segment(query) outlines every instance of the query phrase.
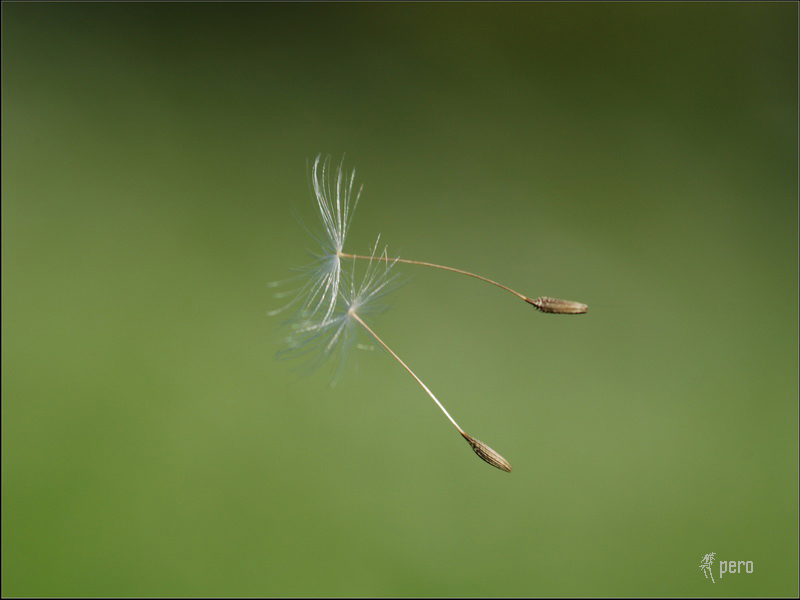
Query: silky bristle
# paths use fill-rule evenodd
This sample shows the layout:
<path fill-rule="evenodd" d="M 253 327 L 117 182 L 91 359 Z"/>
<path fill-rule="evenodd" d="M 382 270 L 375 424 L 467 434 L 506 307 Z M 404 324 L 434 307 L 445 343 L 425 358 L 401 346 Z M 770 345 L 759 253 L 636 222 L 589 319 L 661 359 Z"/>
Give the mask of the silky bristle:
<path fill-rule="evenodd" d="M 497 452 L 484 443 L 462 432 L 463 436 L 470 445 L 475 453 L 483 460 L 489 464 L 499 469 L 507 472 L 511 472 L 512 468 L 509 462 Z"/>

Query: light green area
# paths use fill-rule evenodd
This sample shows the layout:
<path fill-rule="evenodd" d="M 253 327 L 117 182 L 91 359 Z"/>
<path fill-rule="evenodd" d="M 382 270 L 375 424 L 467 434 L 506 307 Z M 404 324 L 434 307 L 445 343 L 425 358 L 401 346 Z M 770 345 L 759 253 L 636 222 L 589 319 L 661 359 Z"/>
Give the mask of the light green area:
<path fill-rule="evenodd" d="M 425 4 L 3 3 L 3 596 L 793 596 L 798 590 L 797 4 L 765 3 L 603 3 Z M 587 302 L 587 316 L 543 315 L 496 288 L 456 275 L 403 266 L 409 283 L 393 295 L 393 309 L 371 324 L 429 385 L 467 431 L 501 452 L 515 467 L 509 475 L 480 462 L 406 373 L 382 350 L 354 353 L 353 369 L 331 390 L 326 370 L 301 379 L 273 355 L 282 346 L 269 281 L 285 278 L 314 245 L 290 212 L 316 225 L 305 169 L 317 153 L 345 154 L 366 186 L 346 249 L 364 253 L 379 232 L 393 253 L 476 271 L 526 292 Z M 755 573 L 719 576 L 718 560 L 753 560 Z M 704 578 L 698 565 L 712 551 L 716 584 Z"/>

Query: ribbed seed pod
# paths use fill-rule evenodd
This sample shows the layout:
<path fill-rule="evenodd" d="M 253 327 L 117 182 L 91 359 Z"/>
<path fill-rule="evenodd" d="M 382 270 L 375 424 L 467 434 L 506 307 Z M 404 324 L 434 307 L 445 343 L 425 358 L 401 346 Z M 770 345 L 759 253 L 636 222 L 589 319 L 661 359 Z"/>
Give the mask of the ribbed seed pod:
<path fill-rule="evenodd" d="M 545 296 L 534 299 L 525 299 L 540 311 L 545 313 L 564 314 L 582 314 L 588 312 L 588 305 L 582 303 L 548 297 Z"/>
<path fill-rule="evenodd" d="M 483 460 L 489 464 L 497 468 L 507 472 L 511 472 L 512 468 L 509 462 L 497 452 L 487 445 L 479 440 L 473 438 L 466 433 L 462 433 L 463 436 L 470 445 L 476 454 Z"/>

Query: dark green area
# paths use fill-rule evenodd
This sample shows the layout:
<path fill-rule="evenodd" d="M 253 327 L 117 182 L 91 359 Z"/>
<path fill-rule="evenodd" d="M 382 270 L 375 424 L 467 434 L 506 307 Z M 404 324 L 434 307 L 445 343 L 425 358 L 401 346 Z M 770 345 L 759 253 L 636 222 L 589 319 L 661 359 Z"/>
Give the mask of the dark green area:
<path fill-rule="evenodd" d="M 307 3 L 3 3 L 3 596 L 794 596 L 798 590 L 797 4 L 796 3 Z M 527 293 L 588 302 L 586 316 L 544 315 L 495 288 L 453 274 L 402 267 L 409 280 L 374 327 L 429 385 L 466 429 L 510 459 L 515 471 L 505 474 L 480 462 L 406 373 L 384 351 L 354 352 L 353 370 L 332 390 L 325 371 L 298 380 L 290 364 L 273 360 L 282 343 L 269 281 L 285 278 L 314 245 L 290 212 L 317 226 L 305 170 L 317 153 L 345 154 L 366 186 L 346 249 L 363 254 L 379 232 L 392 253 L 476 271 Z M 755 573 L 719 576 L 718 560 L 753 560 Z M 698 565 L 713 551 L 716 584 L 704 578 Z"/>

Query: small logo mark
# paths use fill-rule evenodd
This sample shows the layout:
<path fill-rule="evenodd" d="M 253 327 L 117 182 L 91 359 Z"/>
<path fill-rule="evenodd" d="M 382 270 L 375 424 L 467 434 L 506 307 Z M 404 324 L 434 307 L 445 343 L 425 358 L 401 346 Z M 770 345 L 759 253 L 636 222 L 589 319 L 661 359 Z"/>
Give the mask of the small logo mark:
<path fill-rule="evenodd" d="M 704 556 L 699 566 L 703 571 L 706 578 L 711 577 L 713 583 L 715 583 L 711 570 L 711 566 L 714 560 L 715 553 L 713 552 Z"/>

